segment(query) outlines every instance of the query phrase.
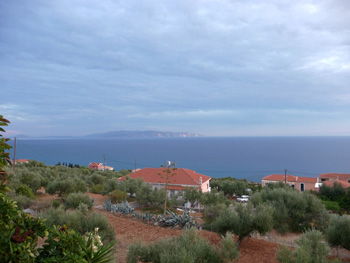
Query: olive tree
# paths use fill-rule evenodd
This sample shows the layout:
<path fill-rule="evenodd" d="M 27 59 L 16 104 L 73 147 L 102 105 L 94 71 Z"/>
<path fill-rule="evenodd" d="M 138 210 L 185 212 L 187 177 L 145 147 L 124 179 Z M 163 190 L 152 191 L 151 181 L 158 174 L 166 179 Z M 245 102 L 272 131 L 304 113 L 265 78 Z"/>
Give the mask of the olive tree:
<path fill-rule="evenodd" d="M 328 257 L 329 249 L 326 243 L 322 242 L 323 240 L 323 236 L 321 232 L 315 229 L 311 229 L 306 231 L 296 242 L 298 246 L 293 252 L 288 248 L 286 246 L 282 246 L 278 251 L 278 261 L 282 263 L 328 263 Z"/>
<path fill-rule="evenodd" d="M 323 230 L 329 218 L 329 215 L 321 201 L 311 193 L 307 192 L 302 193 L 294 190 L 288 187 L 284 187 L 282 188 L 265 188 L 259 192 L 255 193 L 250 199 L 250 202 L 255 206 L 262 204 L 269 204 L 274 207 L 273 215 L 274 219 L 274 227 L 281 233 L 290 231 L 297 232 L 301 232 L 314 226 L 319 229 Z"/>
<path fill-rule="evenodd" d="M 331 246 L 336 247 L 342 247 L 348 250 L 350 250 L 350 217 L 348 216 L 338 216 L 336 215 L 331 218 L 329 226 L 326 230 L 326 237 Z"/>
<path fill-rule="evenodd" d="M 245 206 L 241 204 L 237 204 L 237 205 L 233 207 L 229 207 L 221 212 L 220 216 L 213 222 L 213 230 L 221 234 L 225 234 L 227 232 L 231 232 L 238 236 L 238 240 L 237 244 L 239 245 L 244 238 L 247 237 L 254 232 L 259 232 L 260 234 L 264 234 L 272 229 L 273 224 L 273 220 L 272 216 L 273 212 L 273 207 L 266 205 L 261 205 L 255 208 L 251 205 Z"/>

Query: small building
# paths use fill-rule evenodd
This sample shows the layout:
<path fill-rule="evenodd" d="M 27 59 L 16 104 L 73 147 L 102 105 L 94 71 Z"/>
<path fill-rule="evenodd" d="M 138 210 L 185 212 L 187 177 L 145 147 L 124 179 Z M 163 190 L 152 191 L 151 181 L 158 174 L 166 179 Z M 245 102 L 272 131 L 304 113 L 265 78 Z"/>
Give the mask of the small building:
<path fill-rule="evenodd" d="M 182 191 L 186 188 L 194 187 L 198 190 L 202 190 L 203 193 L 211 191 L 210 184 L 211 177 L 197 173 L 193 170 L 182 168 L 176 168 L 176 170 L 171 172 L 168 176 L 168 190 L 172 193 L 176 194 L 180 191 Z M 167 174 L 164 170 L 167 168 L 144 168 L 132 173 L 128 175 L 126 175 L 134 179 L 140 178 L 144 180 L 144 182 L 151 184 L 153 188 L 158 188 L 158 189 L 166 187 L 166 178 Z M 126 176 L 124 176 L 120 178 L 117 181 L 121 181 L 125 180 Z"/>
<path fill-rule="evenodd" d="M 332 187 L 334 183 L 337 182 L 341 184 L 345 183 L 344 186 L 349 185 L 350 183 L 350 174 L 331 173 L 324 173 L 326 174 L 321 174 L 318 176 L 319 180 L 320 183 L 324 183 L 327 185 L 332 185 Z"/>
<path fill-rule="evenodd" d="M 105 166 L 101 163 L 93 163 L 91 161 L 88 167 L 91 169 L 98 170 L 107 170 L 111 171 L 115 169 L 114 168 L 110 166 L 105 165 L 107 166 Z"/>
<path fill-rule="evenodd" d="M 319 185 L 318 182 L 318 178 L 310 177 L 302 177 L 290 175 L 274 174 L 266 176 L 262 180 L 262 187 L 266 186 L 267 185 L 265 184 L 282 182 L 288 184 L 294 189 L 298 190 L 302 192 L 308 190 L 318 190 Z"/>
<path fill-rule="evenodd" d="M 17 160 L 16 159 L 14 163 L 15 165 L 22 164 L 28 164 L 29 162 L 29 160 L 25 159 L 18 159 Z"/>

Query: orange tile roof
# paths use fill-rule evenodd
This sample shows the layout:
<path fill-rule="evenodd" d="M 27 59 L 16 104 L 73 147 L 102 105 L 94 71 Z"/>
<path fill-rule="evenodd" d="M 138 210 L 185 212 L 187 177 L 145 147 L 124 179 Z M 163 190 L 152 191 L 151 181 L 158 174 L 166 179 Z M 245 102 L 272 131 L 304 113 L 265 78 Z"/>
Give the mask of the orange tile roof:
<path fill-rule="evenodd" d="M 285 175 L 279 174 L 273 174 L 269 175 L 263 178 L 262 180 L 277 181 L 285 181 Z M 292 175 L 287 175 L 287 181 L 290 182 L 296 182 L 296 177 Z"/>
<path fill-rule="evenodd" d="M 292 182 L 311 183 L 315 183 L 317 182 L 317 178 L 315 177 L 302 177 L 290 175 L 287 175 L 287 182 Z M 273 175 L 269 175 L 263 178 L 262 180 L 275 181 L 285 181 L 285 175 L 281 174 L 271 174 Z"/>
<path fill-rule="evenodd" d="M 14 161 L 17 162 L 26 162 L 27 164 L 28 160 L 29 159 L 18 159 Z"/>
<path fill-rule="evenodd" d="M 341 184 L 343 187 L 344 188 L 346 189 L 350 187 L 350 184 L 348 182 L 341 180 L 337 180 L 339 179 L 335 180 L 330 181 L 330 180 L 323 182 L 324 185 L 325 183 L 325 185 L 333 187 L 335 183 Z"/>
<path fill-rule="evenodd" d="M 211 177 L 205 175 L 199 174 L 194 171 L 188 169 L 182 168 L 177 168 L 174 172 L 172 169 L 169 178 L 168 183 L 171 185 L 175 185 L 198 186 L 200 183 L 200 177 L 202 177 L 202 183 L 203 183 L 211 179 Z M 134 179 L 141 178 L 148 183 L 157 183 L 166 184 L 166 172 L 163 171 L 167 168 L 144 168 L 128 175 L 129 176 Z M 124 180 L 126 177 L 124 176 L 118 179 L 120 181 Z M 175 175 L 171 176 L 172 173 L 175 173 Z"/>
<path fill-rule="evenodd" d="M 317 183 L 317 179 L 318 181 L 317 177 L 297 177 L 297 181 L 303 183 L 301 182 L 310 183 Z"/>
<path fill-rule="evenodd" d="M 333 178 L 343 180 L 350 180 L 350 174 L 336 173 L 323 173 L 325 174 L 321 174 L 320 173 L 319 178 Z"/>

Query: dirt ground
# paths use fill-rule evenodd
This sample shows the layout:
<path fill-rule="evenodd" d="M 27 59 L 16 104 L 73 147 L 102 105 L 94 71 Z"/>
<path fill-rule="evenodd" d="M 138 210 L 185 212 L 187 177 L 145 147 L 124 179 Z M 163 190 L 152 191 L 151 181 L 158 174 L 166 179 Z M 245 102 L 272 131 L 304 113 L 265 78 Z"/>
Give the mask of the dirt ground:
<path fill-rule="evenodd" d="M 182 233 L 182 230 L 177 230 L 150 225 L 144 223 L 130 216 L 126 216 L 114 215 L 110 213 L 96 209 L 96 210 L 106 215 L 110 223 L 113 227 L 118 241 L 117 258 L 118 263 L 125 263 L 129 245 L 136 242 L 141 242 L 145 244 L 158 241 L 165 238 L 170 238 L 178 235 Z M 249 263 L 254 262 L 269 263 L 273 263 L 277 262 L 276 257 L 277 257 L 276 248 L 280 245 L 260 239 L 248 238 L 242 242 L 240 246 L 240 256 L 239 263 Z M 221 237 L 219 234 L 203 230 L 200 233 L 213 244 L 217 244 L 221 241 Z M 88 194 L 95 200 L 94 205 L 101 205 L 108 197 L 95 194 Z"/>
<path fill-rule="evenodd" d="M 170 238 L 178 235 L 182 233 L 182 230 L 178 230 L 160 227 L 146 224 L 138 220 L 131 216 L 127 216 L 115 215 L 102 210 L 95 208 L 95 211 L 105 214 L 113 228 L 118 242 L 117 251 L 117 263 L 125 263 L 129 245 L 136 242 L 140 242 L 144 244 L 148 244 L 152 242 L 156 242 L 165 238 Z M 266 237 L 257 236 L 243 240 L 240 246 L 240 256 L 239 263 L 278 263 L 276 250 L 280 245 L 274 242 L 283 243 L 287 245 L 292 245 L 299 234 L 291 234 L 286 236 L 282 236 L 273 231 Z M 221 241 L 221 237 L 219 234 L 203 230 L 199 233 L 213 244 L 217 245 Z M 99 206 L 104 204 L 104 201 L 108 199 L 108 196 L 104 196 L 97 194 L 89 193 L 89 196 L 94 199 L 94 206 Z M 334 256 L 337 253 L 344 259 L 348 260 L 350 263 L 350 252 L 345 250 L 338 250 L 340 251 L 332 250 Z M 44 200 L 48 198 L 52 199 L 56 198 L 45 194 L 41 194 L 39 199 Z M 195 217 L 199 217 L 197 213 Z"/>

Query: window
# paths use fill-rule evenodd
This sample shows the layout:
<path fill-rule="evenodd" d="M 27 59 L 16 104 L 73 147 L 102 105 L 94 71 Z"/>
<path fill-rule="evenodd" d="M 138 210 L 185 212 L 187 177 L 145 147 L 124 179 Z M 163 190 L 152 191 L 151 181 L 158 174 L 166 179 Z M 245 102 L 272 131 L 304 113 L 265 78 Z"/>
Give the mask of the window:
<path fill-rule="evenodd" d="M 300 186 L 300 191 L 303 192 L 304 190 L 304 183 L 301 183 Z"/>

